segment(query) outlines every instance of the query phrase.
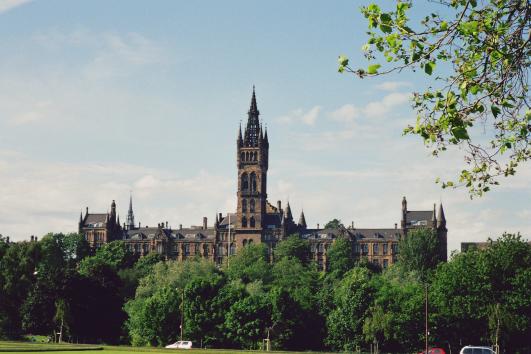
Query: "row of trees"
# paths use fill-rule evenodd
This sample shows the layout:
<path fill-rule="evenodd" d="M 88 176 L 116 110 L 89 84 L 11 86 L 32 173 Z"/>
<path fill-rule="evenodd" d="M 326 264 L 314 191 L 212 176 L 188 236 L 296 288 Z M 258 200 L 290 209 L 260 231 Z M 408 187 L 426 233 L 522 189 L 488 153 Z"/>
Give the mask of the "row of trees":
<path fill-rule="evenodd" d="M 329 272 L 321 273 L 309 259 L 309 243 L 294 236 L 278 244 L 274 263 L 268 262 L 265 248 L 260 245 L 247 246 L 220 268 L 206 260 L 196 259 L 184 262 L 164 261 L 154 254 L 137 259 L 118 241 L 106 245 L 92 254 L 83 238 L 77 234 L 44 236 L 40 242 L 7 243 L 0 238 L 0 335 L 12 338 L 25 333 L 48 334 L 58 330 L 64 337 L 87 342 L 128 343 L 143 345 L 162 346 L 179 339 L 182 320 L 184 338 L 207 347 L 256 348 L 269 336 L 274 348 L 305 350 L 312 349 L 353 350 L 377 343 L 382 351 L 409 352 L 422 348 L 424 341 L 424 290 L 427 285 L 430 301 L 429 342 L 456 349 L 465 344 L 486 344 L 498 341 L 506 352 L 523 352 L 531 349 L 528 341 L 531 325 L 531 246 L 516 235 L 504 235 L 487 249 L 457 254 L 447 263 L 438 264 L 431 255 L 436 253 L 436 236 L 427 229 L 411 232 L 401 246 L 401 261 L 383 272 L 368 262 L 354 262 L 348 240 L 338 239 L 329 250 Z"/>

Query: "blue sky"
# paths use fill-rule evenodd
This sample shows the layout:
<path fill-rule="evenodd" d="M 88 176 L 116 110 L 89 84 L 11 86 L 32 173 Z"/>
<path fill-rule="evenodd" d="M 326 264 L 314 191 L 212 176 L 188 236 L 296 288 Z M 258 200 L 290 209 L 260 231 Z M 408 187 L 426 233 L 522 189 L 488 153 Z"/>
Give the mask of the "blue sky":
<path fill-rule="evenodd" d="M 269 200 L 289 200 L 297 215 L 303 207 L 309 224 L 314 225 L 336 217 L 360 227 L 392 227 L 399 220 L 402 195 L 407 196 L 410 210 L 428 209 L 443 200 L 448 221 L 450 250 L 459 248 L 459 242 L 497 236 L 504 231 L 531 233 L 531 168 L 529 164 L 482 199 L 469 200 L 465 190 L 442 190 L 433 182 L 437 176 L 452 177 L 460 170 L 462 158 L 458 151 L 451 151 L 440 159 L 432 159 L 418 138 L 401 136 L 402 128 L 415 117 L 408 100 L 410 93 L 430 83 L 424 75 L 403 74 L 364 80 L 337 73 L 337 55 L 348 54 L 356 66 L 367 66 L 360 49 L 365 39 L 366 25 L 358 10 L 363 1 L 240 1 L 118 1 L 0 0 L 0 213 L 0 233 L 19 239 L 52 231 L 74 231 L 80 210 L 87 206 L 92 211 L 106 212 L 112 199 L 116 199 L 121 216 L 125 217 L 129 191 L 133 190 L 136 217 L 146 226 L 167 220 L 172 226 L 201 223 L 201 218 L 234 209 L 236 184 L 235 139 L 240 120 L 245 122 L 252 86 L 256 85 L 259 109 L 270 134 Z M 423 15 L 431 5 L 423 3 L 414 16 Z"/>

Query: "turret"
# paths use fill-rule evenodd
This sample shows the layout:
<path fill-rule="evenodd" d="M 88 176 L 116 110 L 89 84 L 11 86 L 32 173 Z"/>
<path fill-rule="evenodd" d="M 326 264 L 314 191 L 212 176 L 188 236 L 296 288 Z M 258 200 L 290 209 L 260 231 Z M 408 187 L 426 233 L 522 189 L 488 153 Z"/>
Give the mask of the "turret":
<path fill-rule="evenodd" d="M 437 229 L 446 229 L 446 221 L 444 212 L 442 204 L 442 202 L 439 206 L 437 221 L 436 226 L 437 224 Z"/>
<path fill-rule="evenodd" d="M 291 210 L 290 205 L 288 200 L 287 204 L 285 214 L 286 219 L 289 221 L 293 221 L 292 211 Z"/>
<path fill-rule="evenodd" d="M 305 229 L 307 228 L 307 224 L 305 218 L 304 211 L 301 211 L 301 214 L 299 220 L 298 225 L 301 229 Z"/>

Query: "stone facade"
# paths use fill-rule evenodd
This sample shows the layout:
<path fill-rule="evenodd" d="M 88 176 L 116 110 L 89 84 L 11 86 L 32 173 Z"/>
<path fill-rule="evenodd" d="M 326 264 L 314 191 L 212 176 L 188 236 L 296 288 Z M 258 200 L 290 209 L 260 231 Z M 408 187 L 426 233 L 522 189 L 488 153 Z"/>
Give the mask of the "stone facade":
<path fill-rule="evenodd" d="M 230 255 L 234 254 L 247 245 L 262 243 L 266 245 L 270 259 L 274 259 L 274 249 L 276 244 L 290 235 L 295 234 L 309 242 L 312 257 L 321 269 L 327 270 L 327 251 L 337 237 L 344 237 L 350 240 L 352 247 L 352 256 L 357 259 L 364 257 L 384 268 L 396 262 L 398 253 L 398 244 L 401 238 L 406 237 L 409 230 L 421 227 L 427 227 L 435 230 L 441 242 L 441 260 L 447 260 L 447 230 L 443 207 L 439 205 L 438 213 L 434 204 L 433 210 L 421 211 L 408 211 L 406 197 L 402 199 L 401 220 L 400 228 L 397 223 L 391 228 L 359 229 L 354 227 L 320 228 L 308 228 L 303 211 L 300 216 L 299 221 L 295 223 L 289 201 L 284 209 L 280 200 L 274 206 L 268 202 L 267 187 L 267 175 L 269 163 L 269 145 L 267 129 L 263 129 L 260 121 L 254 88 L 247 123 L 244 130 L 240 127 L 236 143 L 236 153 L 238 188 L 236 192 L 237 208 L 235 213 L 217 214 L 213 226 L 209 227 L 205 216 L 202 226 L 175 229 L 169 228 L 167 222 L 158 224 L 157 227 L 141 227 L 140 223 L 135 224 L 131 198 L 126 222 L 121 226 L 116 214 L 116 204 L 112 201 L 110 213 L 98 214 L 90 214 L 87 209 L 85 216 L 81 215 L 79 225 L 79 232 L 83 233 L 93 247 L 99 247 L 105 242 L 122 239 L 132 252 L 142 255 L 152 252 L 156 252 L 170 259 L 184 260 L 191 257 L 203 257 L 220 264 Z"/>

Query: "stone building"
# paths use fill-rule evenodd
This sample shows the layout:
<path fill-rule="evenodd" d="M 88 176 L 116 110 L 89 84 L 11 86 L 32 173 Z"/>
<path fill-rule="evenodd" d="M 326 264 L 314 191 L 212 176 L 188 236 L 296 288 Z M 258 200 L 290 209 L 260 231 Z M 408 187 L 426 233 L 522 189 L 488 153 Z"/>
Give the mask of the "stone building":
<path fill-rule="evenodd" d="M 130 199 L 127 221 L 121 227 L 116 215 L 116 204 L 112 201 L 110 214 L 89 214 L 87 209 L 85 216 L 81 215 L 78 232 L 83 233 L 92 246 L 98 247 L 103 243 L 122 238 L 131 251 L 143 255 L 154 251 L 169 258 L 181 260 L 198 256 L 209 259 L 220 264 L 229 256 L 234 254 L 247 245 L 262 243 L 266 245 L 270 259 L 274 259 L 274 249 L 276 244 L 290 235 L 295 234 L 309 241 L 312 259 L 323 269 L 327 268 L 327 251 L 337 237 L 344 237 L 350 240 L 352 247 L 352 256 L 358 259 L 364 257 L 384 268 L 397 261 L 398 243 L 401 238 L 406 237 L 409 230 L 421 227 L 433 228 L 441 241 L 441 259 L 446 260 L 447 229 L 443 208 L 440 204 L 437 214 L 435 204 L 433 210 L 414 211 L 408 210 L 406 198 L 402 199 L 401 220 L 400 227 L 396 224 L 391 228 L 357 229 L 353 224 L 349 227 L 325 228 L 309 228 L 303 211 L 297 223 L 295 222 L 289 201 L 284 208 L 279 200 L 275 206 L 268 201 L 267 186 L 267 175 L 269 163 L 269 143 L 267 129 L 263 128 L 260 120 L 254 87 L 247 122 L 243 131 L 241 125 L 236 142 L 236 155 L 238 186 L 236 193 L 237 207 L 235 212 L 216 215 L 213 225 L 209 227 L 205 216 L 201 226 L 173 229 L 168 227 L 168 222 L 159 223 L 155 228 L 135 224 L 132 203 Z"/>

